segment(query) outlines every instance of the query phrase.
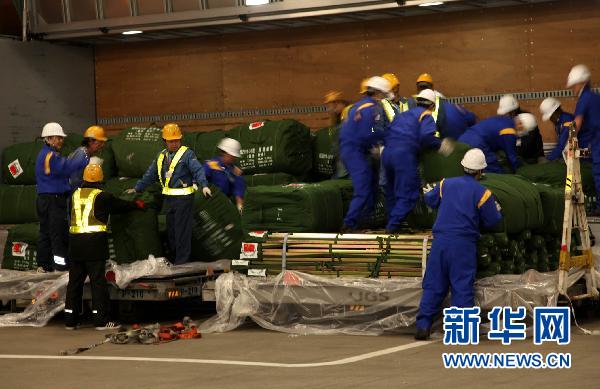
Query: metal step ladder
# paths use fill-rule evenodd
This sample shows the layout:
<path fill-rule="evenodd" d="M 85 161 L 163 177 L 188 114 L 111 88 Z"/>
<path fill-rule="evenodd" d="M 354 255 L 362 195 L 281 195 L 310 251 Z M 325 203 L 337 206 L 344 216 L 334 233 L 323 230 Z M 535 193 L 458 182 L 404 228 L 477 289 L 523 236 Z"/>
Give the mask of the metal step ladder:
<path fill-rule="evenodd" d="M 559 271 L 558 290 L 560 294 L 567 296 L 567 290 L 569 286 L 569 270 L 580 268 L 585 271 L 586 293 L 569 297 L 573 300 L 579 300 L 589 298 L 598 298 L 599 294 L 594 275 L 594 258 L 592 254 L 590 239 L 590 233 L 585 208 L 580 166 L 580 158 L 587 156 L 588 150 L 579 148 L 575 129 L 572 125 L 569 129 L 569 135 L 565 158 L 567 169 L 565 187 L 565 201 L 561 248 L 559 262 Z M 578 230 L 581 240 L 580 255 L 571 255 L 571 242 L 573 230 Z"/>

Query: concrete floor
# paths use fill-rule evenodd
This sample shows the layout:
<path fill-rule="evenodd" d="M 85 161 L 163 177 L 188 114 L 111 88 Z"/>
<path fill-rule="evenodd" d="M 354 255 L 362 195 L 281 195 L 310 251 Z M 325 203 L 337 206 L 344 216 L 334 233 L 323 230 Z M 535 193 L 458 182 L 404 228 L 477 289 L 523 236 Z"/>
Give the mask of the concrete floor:
<path fill-rule="evenodd" d="M 80 355 L 93 358 L 89 360 L 61 359 L 14 359 L 7 354 L 57 356 L 61 350 L 85 346 L 103 340 L 103 334 L 90 328 L 67 332 L 58 320 L 43 328 L 0 328 L 0 388 L 112 388 L 259 388 L 263 389 L 274 388 L 478 388 L 600 388 L 600 370 L 598 363 L 600 336 L 585 336 L 573 327 L 571 344 L 567 346 L 548 345 L 534 346 L 531 338 L 505 347 L 496 342 L 483 341 L 476 347 L 448 347 L 438 342 L 418 344 L 408 335 L 371 337 L 367 336 L 296 336 L 268 331 L 252 325 L 228 333 L 204 335 L 202 339 L 180 341 L 159 345 L 120 345 L 106 344 Z M 441 359 L 442 352 L 568 352 L 572 353 L 573 369 L 567 370 L 444 370 Z M 314 363 L 336 361 L 332 366 L 307 367 L 230 365 L 230 361 L 267 362 L 283 364 Z M 201 363 L 186 363 L 174 360 L 162 361 L 102 360 L 96 357 L 137 357 L 206 360 Z M 382 355 L 355 361 L 339 360 L 381 350 Z M 600 318 L 585 322 L 585 328 L 600 330 Z M 417 346 L 409 349 L 392 348 L 403 345 Z"/>

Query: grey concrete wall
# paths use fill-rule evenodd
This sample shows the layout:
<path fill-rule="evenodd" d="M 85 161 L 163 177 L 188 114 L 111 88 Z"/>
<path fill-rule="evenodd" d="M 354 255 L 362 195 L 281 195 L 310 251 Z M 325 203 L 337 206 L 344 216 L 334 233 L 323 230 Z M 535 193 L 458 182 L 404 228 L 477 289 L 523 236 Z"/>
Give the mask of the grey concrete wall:
<path fill-rule="evenodd" d="M 20 142 L 30 141 L 40 134 L 42 126 L 47 122 L 54 121 L 60 123 L 67 132 L 82 132 L 91 124 L 95 123 L 94 56 L 93 49 L 60 45 L 41 42 L 21 42 L 0 37 L 0 134 L 0 150 L 8 145 Z"/>

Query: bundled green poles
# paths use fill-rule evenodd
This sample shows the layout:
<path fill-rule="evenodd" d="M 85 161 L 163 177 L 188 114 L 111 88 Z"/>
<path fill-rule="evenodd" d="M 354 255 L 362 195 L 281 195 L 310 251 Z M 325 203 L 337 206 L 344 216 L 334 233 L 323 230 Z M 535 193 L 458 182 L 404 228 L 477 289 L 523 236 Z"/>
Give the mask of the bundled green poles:
<path fill-rule="evenodd" d="M 276 275 L 283 269 L 300 271 L 310 274 L 331 277 L 351 276 L 384 278 L 405 277 L 417 277 L 422 275 L 422 264 L 426 257 L 430 246 L 431 237 L 427 235 L 400 235 L 350 234 L 343 235 L 329 234 L 293 233 L 295 234 L 273 233 L 262 236 L 242 244 L 242 254 L 240 260 L 231 264 L 234 269 L 252 275 Z"/>

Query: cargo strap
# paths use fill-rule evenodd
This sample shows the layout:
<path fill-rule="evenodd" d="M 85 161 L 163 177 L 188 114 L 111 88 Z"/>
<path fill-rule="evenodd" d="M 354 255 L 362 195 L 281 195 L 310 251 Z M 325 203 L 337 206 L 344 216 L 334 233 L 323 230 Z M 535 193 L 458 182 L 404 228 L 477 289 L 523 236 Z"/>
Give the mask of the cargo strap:
<path fill-rule="evenodd" d="M 174 172 L 177 165 L 185 153 L 189 148 L 185 146 L 181 146 L 175 154 L 170 164 L 166 173 L 166 177 L 163 177 L 162 172 L 163 164 L 166 150 L 163 150 L 160 154 L 157 160 L 157 167 L 159 180 L 162 187 L 162 194 L 172 196 L 180 196 L 193 194 L 195 190 L 193 186 L 181 188 L 170 188 L 169 186 L 171 178 Z"/>
<path fill-rule="evenodd" d="M 289 234 L 286 233 L 283 240 L 282 255 L 282 271 L 284 271 L 286 270 L 287 250 L 288 240 Z"/>
<path fill-rule="evenodd" d="M 96 198 L 102 191 L 98 189 L 93 189 L 85 198 L 81 198 L 81 187 L 74 192 L 72 197 L 73 203 L 73 211 L 75 218 L 75 225 L 70 225 L 69 232 L 73 234 L 77 234 L 101 232 L 107 231 L 107 226 L 97 221 L 94 222 L 98 224 L 90 225 L 90 219 L 93 215 L 94 203 Z M 81 211 L 83 206 L 83 212 Z M 71 223 L 73 223 L 72 219 Z"/>

